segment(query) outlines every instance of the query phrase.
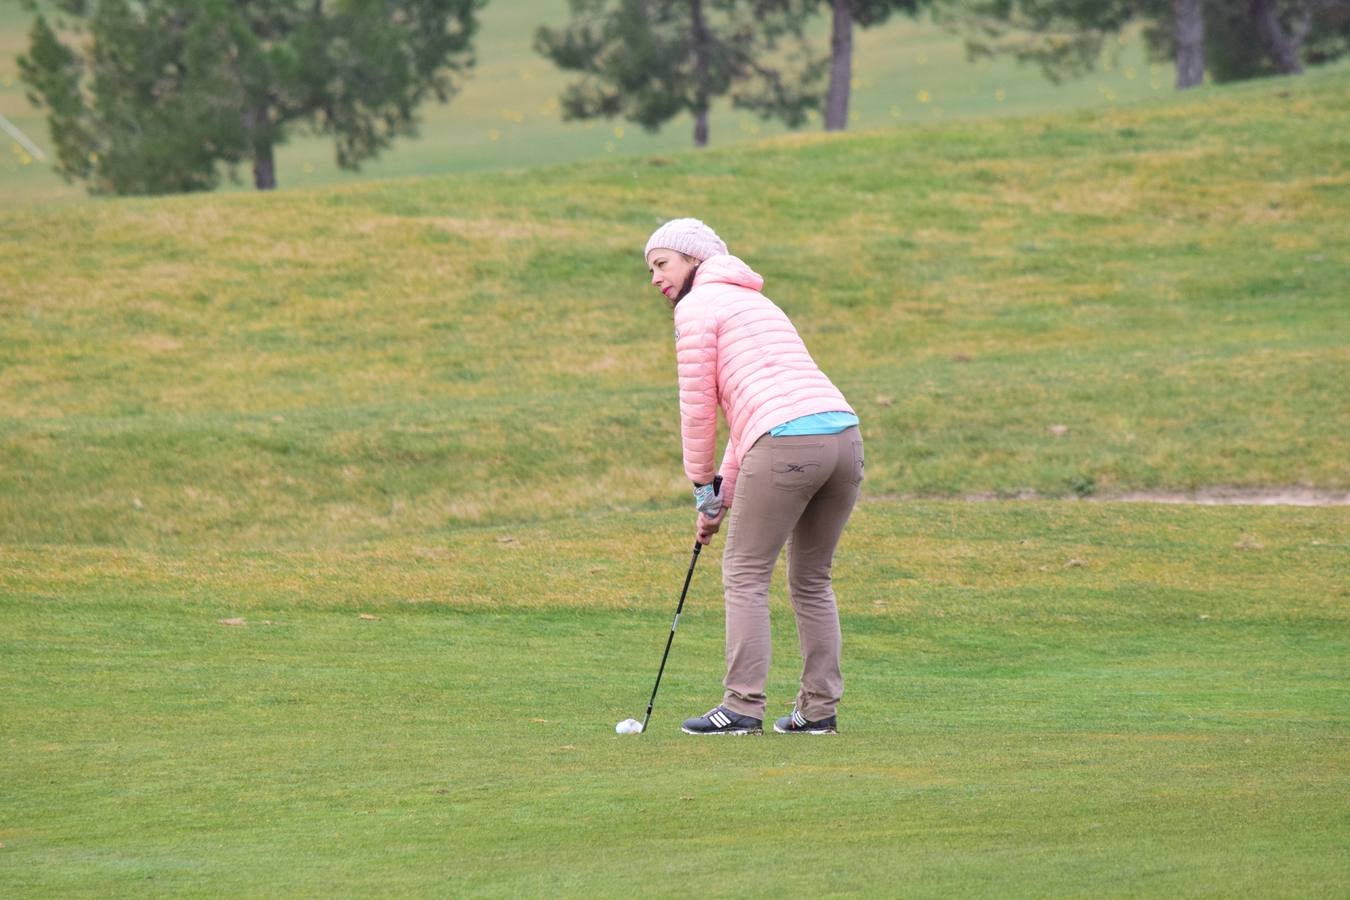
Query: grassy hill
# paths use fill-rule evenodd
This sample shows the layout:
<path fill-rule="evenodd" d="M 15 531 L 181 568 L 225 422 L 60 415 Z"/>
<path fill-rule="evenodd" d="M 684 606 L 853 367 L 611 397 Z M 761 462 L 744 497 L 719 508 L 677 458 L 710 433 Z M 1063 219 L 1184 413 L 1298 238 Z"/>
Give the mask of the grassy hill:
<path fill-rule="evenodd" d="M 941 124 L 574 164 L 524 173 L 414 178 L 293 191 L 0 208 L 0 733 L 7 773 L 0 823 L 0 882 L 7 896 L 586 896 L 783 893 L 869 896 L 1334 896 L 1350 879 L 1345 837 L 1350 520 L 1347 508 L 1175 507 L 1120 503 L 959 501 L 967 493 L 1110 497 L 1128 489 L 1216 485 L 1348 487 L 1350 284 L 1350 73 L 1343 69 L 1106 110 Z M 702 554 L 648 734 L 620 738 L 612 723 L 643 712 L 689 554 L 693 519 L 680 465 L 669 310 L 647 283 L 639 248 L 664 217 L 702 215 L 758 270 L 862 416 L 869 476 L 837 561 L 846 684 L 839 739 L 711 741 L 681 736 L 677 722 L 716 703 L 722 664 L 718 553 Z M 784 714 L 795 690 L 797 650 L 781 579 L 774 587 L 770 715 Z"/>
<path fill-rule="evenodd" d="M 1347 73 L 1200 92 L 1168 103 L 1053 117 L 964 123 L 836 137 L 789 137 L 757 145 L 507 174 L 384 182 L 270 196 L 226 195 L 4 211 L 4 334 L 0 398 L 0 540 L 25 543 L 274 545 L 359 540 L 466 525 L 555 518 L 597 507 L 626 510 L 683 506 L 668 310 L 646 282 L 640 249 L 649 231 L 667 216 L 702 215 L 767 279 L 766 291 L 793 315 L 817 358 L 861 411 L 869 444 L 869 493 L 874 496 L 1036 492 L 1053 496 L 1216 485 L 1350 487 L 1350 423 L 1341 385 L 1347 360 Z"/>

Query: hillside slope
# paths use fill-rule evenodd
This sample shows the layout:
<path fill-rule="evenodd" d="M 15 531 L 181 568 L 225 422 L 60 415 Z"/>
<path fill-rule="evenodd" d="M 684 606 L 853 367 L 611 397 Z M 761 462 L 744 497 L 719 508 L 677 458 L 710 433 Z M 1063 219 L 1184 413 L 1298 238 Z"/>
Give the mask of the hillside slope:
<path fill-rule="evenodd" d="M 868 442 L 869 496 L 1034 490 L 1054 496 L 1207 485 L 1350 487 L 1350 413 L 1345 402 L 1350 272 L 1350 72 L 1221 88 L 1106 113 L 964 123 L 857 135 L 784 138 L 749 147 L 547 169 L 532 174 L 402 180 L 270 195 L 222 195 L 0 211 L 0 533 L 5 543 L 295 546 L 688 502 L 680 468 L 669 313 L 647 282 L 639 252 L 649 231 L 665 217 L 703 216 L 766 278 L 766 292 L 792 314 L 818 360 L 860 410 Z"/>

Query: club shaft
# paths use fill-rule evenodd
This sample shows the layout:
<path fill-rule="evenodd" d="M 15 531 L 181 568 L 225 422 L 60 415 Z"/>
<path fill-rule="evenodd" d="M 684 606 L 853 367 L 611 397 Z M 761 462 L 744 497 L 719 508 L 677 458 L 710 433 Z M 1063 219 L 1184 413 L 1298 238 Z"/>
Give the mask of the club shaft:
<path fill-rule="evenodd" d="M 696 541 L 694 545 L 690 566 L 686 575 L 667 641 L 651 696 L 646 711 L 642 725 L 642 730 L 644 734 L 653 709 L 655 699 L 675 634 L 683 607 L 701 549 L 703 545 Z"/>

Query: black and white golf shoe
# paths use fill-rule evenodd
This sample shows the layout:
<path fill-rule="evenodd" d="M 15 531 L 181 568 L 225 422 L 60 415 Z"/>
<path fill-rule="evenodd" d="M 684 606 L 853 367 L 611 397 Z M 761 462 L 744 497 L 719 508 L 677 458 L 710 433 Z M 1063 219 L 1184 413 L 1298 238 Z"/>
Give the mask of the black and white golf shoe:
<path fill-rule="evenodd" d="M 703 715 L 685 720 L 682 727 L 684 733 L 696 735 L 714 735 L 718 734 L 741 735 L 763 734 L 762 719 L 741 715 L 720 705 Z"/>
<path fill-rule="evenodd" d="M 774 725 L 774 731 L 778 733 L 791 734 L 837 734 L 837 717 L 832 715 L 815 722 L 807 720 L 795 707 L 791 714 L 777 719 Z"/>

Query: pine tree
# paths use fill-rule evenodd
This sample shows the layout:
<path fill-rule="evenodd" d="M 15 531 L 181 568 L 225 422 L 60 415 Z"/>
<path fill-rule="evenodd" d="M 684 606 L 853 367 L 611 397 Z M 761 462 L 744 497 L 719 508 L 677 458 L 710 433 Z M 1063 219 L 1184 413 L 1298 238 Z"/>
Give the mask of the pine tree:
<path fill-rule="evenodd" d="M 1050 81 L 1058 82 L 1068 77 L 1077 77 L 1092 71 L 1111 37 L 1118 35 L 1125 27 L 1138 19 L 1141 5 L 1167 0 L 969 0 L 946 0 L 939 9 L 939 20 L 965 35 L 968 55 L 976 58 L 1010 55 L 1020 62 L 1037 64 Z"/>
<path fill-rule="evenodd" d="M 340 4 L 303 0 L 64 0 L 58 22 L 74 40 L 67 44 L 44 13 L 35 17 L 28 51 L 18 62 L 32 102 L 46 109 L 59 172 L 69 180 L 84 180 L 93 193 L 150 194 L 212 189 L 223 173 L 249 160 L 257 189 L 276 187 L 274 151 L 298 127 L 333 137 L 338 164 L 355 169 L 402 136 L 415 133 L 417 107 L 432 96 L 447 103 L 473 62 L 471 44 L 483 0 L 352 0 Z"/>
<path fill-rule="evenodd" d="M 536 34 L 535 49 L 564 70 L 581 73 L 581 78 L 568 86 L 560 99 L 565 119 L 625 118 L 652 132 L 685 111 L 694 116 L 694 145 L 705 146 L 709 135 L 708 115 L 713 100 L 727 95 L 736 106 L 798 128 L 818 106 L 825 59 L 812 53 L 803 30 L 818 0 L 570 0 L 571 22 L 560 28 L 541 27 Z"/>

